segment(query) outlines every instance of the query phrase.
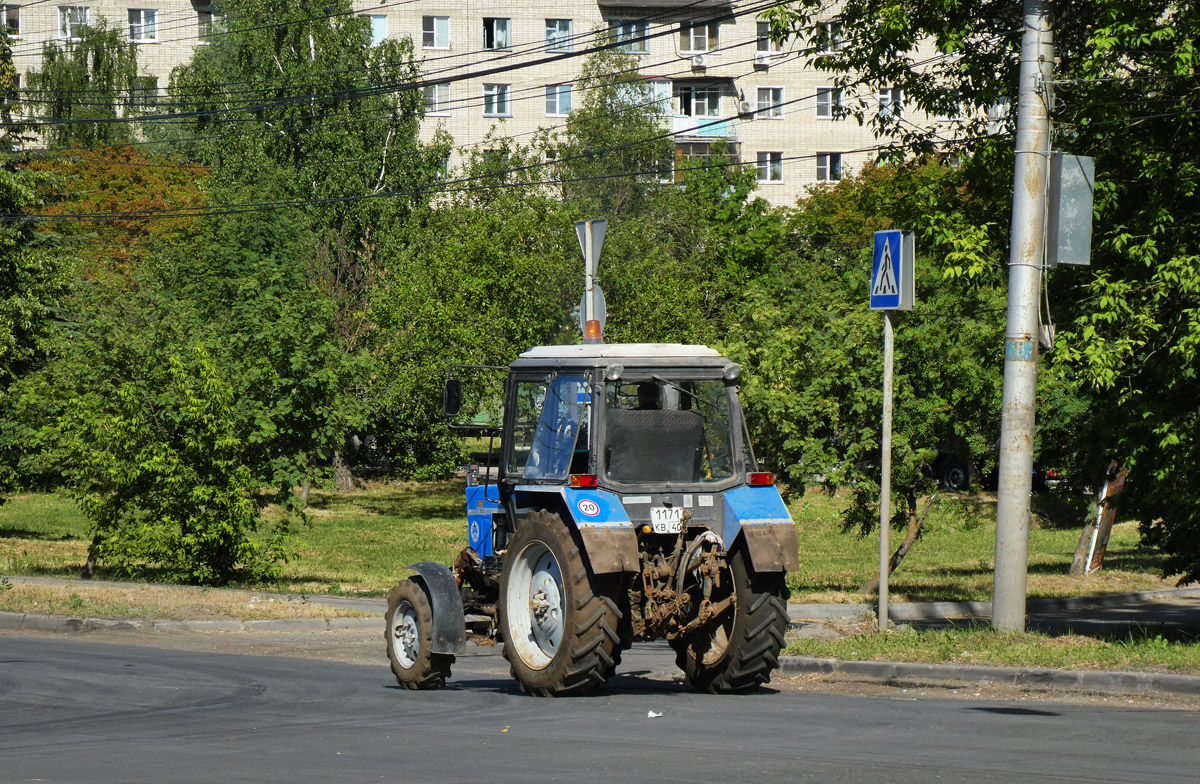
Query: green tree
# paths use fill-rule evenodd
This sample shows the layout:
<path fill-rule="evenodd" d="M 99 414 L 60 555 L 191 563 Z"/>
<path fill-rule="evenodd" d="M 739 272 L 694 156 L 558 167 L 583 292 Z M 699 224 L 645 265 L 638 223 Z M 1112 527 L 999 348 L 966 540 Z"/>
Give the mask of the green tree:
<path fill-rule="evenodd" d="M 76 37 L 61 42 L 47 41 L 43 46 L 41 70 L 28 75 L 30 100 L 38 106 L 44 121 L 43 132 L 52 145 L 65 146 L 75 143 L 86 145 L 129 140 L 132 136 L 131 126 L 124 119 L 125 110 L 136 86 L 137 68 L 136 46 L 123 35 L 120 27 L 110 27 L 105 19 L 95 25 L 76 28 Z"/>
<path fill-rule="evenodd" d="M 379 433 L 394 470 L 407 476 L 445 476 L 461 457 L 461 445 L 441 421 L 441 389 L 450 363 L 505 365 L 531 346 L 577 337 L 569 333 L 568 314 L 582 292 L 582 265 L 570 213 L 538 182 L 541 151 L 509 144 L 486 155 L 477 151 L 467 161 L 462 175 L 474 182 L 471 189 L 449 194 L 437 204 L 418 211 L 402 228 L 388 252 L 390 260 L 371 313 L 385 339 L 379 348 L 374 409 L 378 412 L 374 432 Z"/>
<path fill-rule="evenodd" d="M 68 289 L 68 265 L 62 257 L 51 251 L 52 237 L 39 231 L 36 221 L 25 214 L 42 206 L 41 193 L 50 178 L 46 174 L 32 172 L 22 166 L 23 158 L 10 152 L 0 152 L 0 490 L 15 482 L 17 465 L 26 447 L 15 438 L 18 429 L 11 415 L 13 396 L 10 390 L 14 383 L 42 365 L 47 355 L 47 341 L 56 308 L 62 305 Z M 1 144 L 11 148 L 23 140 L 22 127 L 10 124 L 12 112 L 20 110 L 15 104 L 16 73 L 6 39 L 0 42 L 0 90 L 3 102 L 0 118 L 5 127 Z"/>
<path fill-rule="evenodd" d="M 866 533 L 878 522 L 879 459 L 882 403 L 882 317 L 866 307 L 873 231 L 912 226 L 918 232 L 917 293 L 914 310 L 897 315 L 893 451 L 894 524 L 912 524 L 918 516 L 917 498 L 933 486 L 923 470 L 936 456 L 939 445 L 954 444 L 981 458 L 995 437 L 1000 395 L 999 361 L 990 349 L 1002 340 L 1000 269 L 989 225 L 961 193 L 965 172 L 930 163 L 918 166 L 869 168 L 859 177 L 816 190 L 800 204 L 791 226 L 793 242 L 773 260 L 769 272 L 751 279 L 732 317 L 726 349 L 747 367 L 744 394 L 758 456 L 797 492 L 816 480 L 829 490 L 852 487 L 855 499 L 843 522 Z M 922 221 L 927 211 L 940 216 L 941 222 Z M 972 235 L 978 239 L 969 249 L 962 240 Z"/>
<path fill-rule="evenodd" d="M 166 118 L 149 132 L 174 144 L 178 150 L 213 167 L 213 182 L 240 201 L 265 177 L 271 181 L 277 200 L 291 202 L 290 207 L 312 232 L 314 247 L 307 255 L 309 278 L 336 307 L 331 319 L 348 359 L 378 355 L 380 334 L 373 317 L 373 301 L 395 243 L 389 238 L 430 198 L 440 178 L 449 143 L 439 136 L 433 145 L 422 145 L 417 137 L 424 96 L 412 86 L 419 78 L 410 39 L 388 39 L 372 47 L 368 19 L 355 14 L 349 0 L 338 0 L 315 15 L 310 8 L 280 0 L 237 0 L 221 4 L 229 31 L 217 36 L 188 64 L 172 72 L 170 101 L 189 121 L 181 125 Z M 365 370 L 360 383 L 346 390 L 369 400 L 379 397 L 364 386 L 381 374 Z M 353 486 L 337 452 L 339 484 L 346 490 Z"/>
<path fill-rule="evenodd" d="M 228 29 L 199 50 L 191 62 L 174 70 L 168 92 L 171 103 L 189 121 L 181 124 L 166 117 L 149 132 L 167 140 L 176 137 L 178 148 L 213 166 L 216 181 L 232 186 L 256 182 L 264 168 L 274 170 L 284 198 L 313 203 L 305 211 L 326 226 L 354 230 L 346 239 L 353 248 L 371 225 L 402 219 L 407 208 L 428 198 L 421 188 L 435 184 L 445 148 L 423 149 L 416 135 L 423 110 L 423 95 L 411 86 L 420 78 L 409 38 L 389 39 L 370 47 L 369 19 L 354 14 L 349 0 L 336 0 L 314 15 L 312 8 L 281 0 L 231 0 L 221 5 Z"/>
<path fill-rule="evenodd" d="M 640 76 L 637 56 L 614 49 L 598 52 L 585 59 L 574 92 L 583 98 L 573 110 L 562 133 L 548 140 L 547 145 L 563 163 L 556 167 L 563 180 L 563 198 L 571 202 L 582 214 L 607 216 L 614 220 L 638 214 L 662 188 L 659 180 L 664 172 L 670 173 L 675 148 L 668 133 L 667 118 L 670 96 L 656 95 L 649 82 Z"/>
<path fill-rule="evenodd" d="M 1193 580 L 1200 576 L 1200 505 L 1191 490 L 1200 480 L 1197 360 L 1200 263 L 1194 155 L 1199 129 L 1192 107 L 1200 13 L 1193 4 L 1169 0 L 1061 2 L 1051 20 L 1056 54 L 1053 116 L 1056 148 L 1096 158 L 1096 176 L 1091 268 L 1058 270 L 1048 275 L 1049 306 L 1060 327 L 1054 350 L 1042 369 L 1059 391 L 1047 397 L 1059 407 L 1047 412 L 1057 443 L 1047 444 L 1082 486 L 1095 485 L 1105 461 L 1116 458 L 1131 469 L 1121 505 L 1142 518 L 1144 537 L 1167 553 L 1166 570 Z M 849 34 L 840 50 L 813 52 L 811 62 L 832 72 L 842 84 L 891 84 L 903 89 L 907 105 L 942 115 L 963 100 L 959 142 L 1001 188 L 975 182 L 976 197 L 990 198 L 999 214 L 1010 197 L 1011 157 L 999 152 L 1012 144 L 1004 137 L 988 139 L 988 112 L 1011 124 L 1021 27 L 1018 5 L 990 0 L 849 0 L 834 7 L 818 0 L 805 0 L 770 13 L 777 34 L 816 38 L 822 22 L 837 20 Z M 943 147 L 934 129 L 915 124 L 891 129 L 905 145 Z M 932 42 L 938 54 L 931 60 L 912 56 L 917 42 Z"/>

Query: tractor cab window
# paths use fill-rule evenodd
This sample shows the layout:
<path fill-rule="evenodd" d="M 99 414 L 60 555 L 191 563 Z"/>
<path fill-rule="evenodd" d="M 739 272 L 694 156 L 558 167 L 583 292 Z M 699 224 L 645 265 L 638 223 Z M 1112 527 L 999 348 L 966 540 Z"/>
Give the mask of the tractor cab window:
<path fill-rule="evenodd" d="M 566 478 L 576 454 L 576 443 L 586 452 L 587 444 L 586 432 L 590 402 L 586 377 L 579 375 L 560 375 L 548 380 L 520 380 L 516 383 L 514 412 L 506 474 L 533 480 Z"/>
<path fill-rule="evenodd" d="M 702 484 L 725 481 L 734 475 L 727 390 L 723 382 L 716 380 L 627 380 L 606 387 L 606 427 L 603 471 L 606 478 L 619 483 L 651 483 L 672 482 Z"/>

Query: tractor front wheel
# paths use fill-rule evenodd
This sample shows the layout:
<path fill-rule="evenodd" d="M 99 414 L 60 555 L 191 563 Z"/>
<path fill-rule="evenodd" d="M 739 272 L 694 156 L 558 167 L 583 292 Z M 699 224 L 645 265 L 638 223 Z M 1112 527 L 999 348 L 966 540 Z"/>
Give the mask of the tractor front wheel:
<path fill-rule="evenodd" d="M 449 654 L 439 654 L 432 651 L 433 616 L 429 599 L 422 587 L 412 580 L 405 579 L 390 592 L 386 617 L 385 636 L 391 669 L 402 687 L 413 690 L 433 689 L 444 685 L 450 674 L 454 656 Z"/>
<path fill-rule="evenodd" d="M 605 682 L 615 666 L 614 657 L 618 644 L 619 615 L 615 602 L 596 587 L 597 581 L 584 562 L 579 547 L 559 515 L 539 510 L 524 519 L 510 539 L 501 580 L 499 623 L 504 642 L 503 653 L 524 690 L 535 696 L 563 696 L 585 694 Z"/>
<path fill-rule="evenodd" d="M 723 694 L 748 693 L 769 681 L 772 672 L 777 666 L 787 626 L 786 603 L 788 596 L 784 573 L 755 573 L 749 565 L 747 556 L 740 550 L 729 555 L 728 565 L 713 590 L 713 599 L 726 598 L 732 592 L 732 605 L 708 623 L 692 632 L 672 640 L 679 666 L 689 682 L 700 691 Z"/>

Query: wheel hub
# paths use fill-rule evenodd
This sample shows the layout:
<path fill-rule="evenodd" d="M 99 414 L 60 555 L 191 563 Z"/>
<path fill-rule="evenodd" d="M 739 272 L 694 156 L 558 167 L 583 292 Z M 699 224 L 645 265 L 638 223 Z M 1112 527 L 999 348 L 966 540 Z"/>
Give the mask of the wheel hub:
<path fill-rule="evenodd" d="M 551 656 L 562 639 L 562 599 L 555 573 L 549 569 L 558 566 L 552 562 L 549 564 L 541 563 L 531 582 L 530 610 L 533 623 L 533 634 L 539 646 Z"/>
<path fill-rule="evenodd" d="M 406 668 L 414 666 L 417 658 L 419 647 L 419 629 L 414 609 L 409 605 L 405 604 L 397 608 L 395 620 L 393 627 L 393 644 L 399 663 Z"/>

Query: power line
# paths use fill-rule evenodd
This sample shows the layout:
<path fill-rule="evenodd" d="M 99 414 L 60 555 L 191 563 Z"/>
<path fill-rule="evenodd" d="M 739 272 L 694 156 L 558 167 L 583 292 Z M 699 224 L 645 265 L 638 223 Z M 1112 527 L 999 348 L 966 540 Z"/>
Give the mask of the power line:
<path fill-rule="evenodd" d="M 505 50 L 485 49 L 471 50 L 432 57 L 425 57 L 420 60 L 421 64 L 449 59 L 459 59 L 481 55 L 499 54 L 494 60 L 505 59 L 517 55 L 540 51 L 556 51 L 559 45 L 544 39 Z M 220 35 L 228 35 L 262 29 L 287 26 L 305 21 L 328 18 L 324 15 L 298 20 L 287 20 L 271 24 L 233 30 L 222 31 Z M 665 16 L 678 14 L 682 10 L 697 6 L 707 0 L 691 0 L 689 2 L 677 7 L 665 10 L 657 14 L 630 20 L 647 23 Z M 333 76 L 362 73 L 357 69 L 348 69 L 307 74 L 307 78 L 318 80 Z M 601 29 L 584 33 L 575 34 L 570 37 L 571 42 L 602 37 L 611 33 L 611 29 Z M 365 10 L 374 10 L 395 5 L 406 5 L 419 0 L 400 0 L 401 2 L 387 3 Z M 269 86 L 250 90 L 233 92 L 258 92 L 272 88 Z M 248 81 L 225 82 L 225 84 L 253 84 Z M 75 94 L 84 94 L 104 91 L 80 90 Z M 355 11 L 356 16 L 363 13 Z"/>
<path fill-rule="evenodd" d="M 553 161 L 541 162 L 513 168 L 500 172 L 478 175 L 449 182 L 450 185 L 488 177 L 505 176 L 534 169 L 600 156 L 623 149 L 688 134 L 725 123 L 725 118 L 702 123 L 690 129 L 668 131 L 648 138 L 636 140 L 604 149 L 578 154 Z M 409 191 L 381 191 L 371 193 L 311 200 L 290 200 L 285 202 L 261 203 L 236 206 L 237 211 L 251 211 L 288 206 L 319 206 L 338 203 L 343 203 L 390 195 L 405 195 Z M 115 213 L 66 214 L 58 216 L 44 216 L 29 215 L 25 217 L 73 217 L 93 219 L 143 217 L 181 213 L 182 208 L 151 211 L 134 211 Z M 877 145 L 863 150 L 894 150 L 898 147 L 911 146 L 891 144 Z M 810 99 L 812 95 L 774 104 L 781 107 Z M 217 205 L 218 209 L 236 209 L 234 205 Z M 861 150 L 842 151 L 842 154 L 853 154 Z M 866 78 L 861 78 L 850 86 L 861 84 Z M 215 209 L 211 205 L 205 208 L 187 208 L 210 210 Z M 420 193 L 430 189 L 419 189 L 410 193 Z M 926 61 L 940 59 L 941 54 Z"/>

